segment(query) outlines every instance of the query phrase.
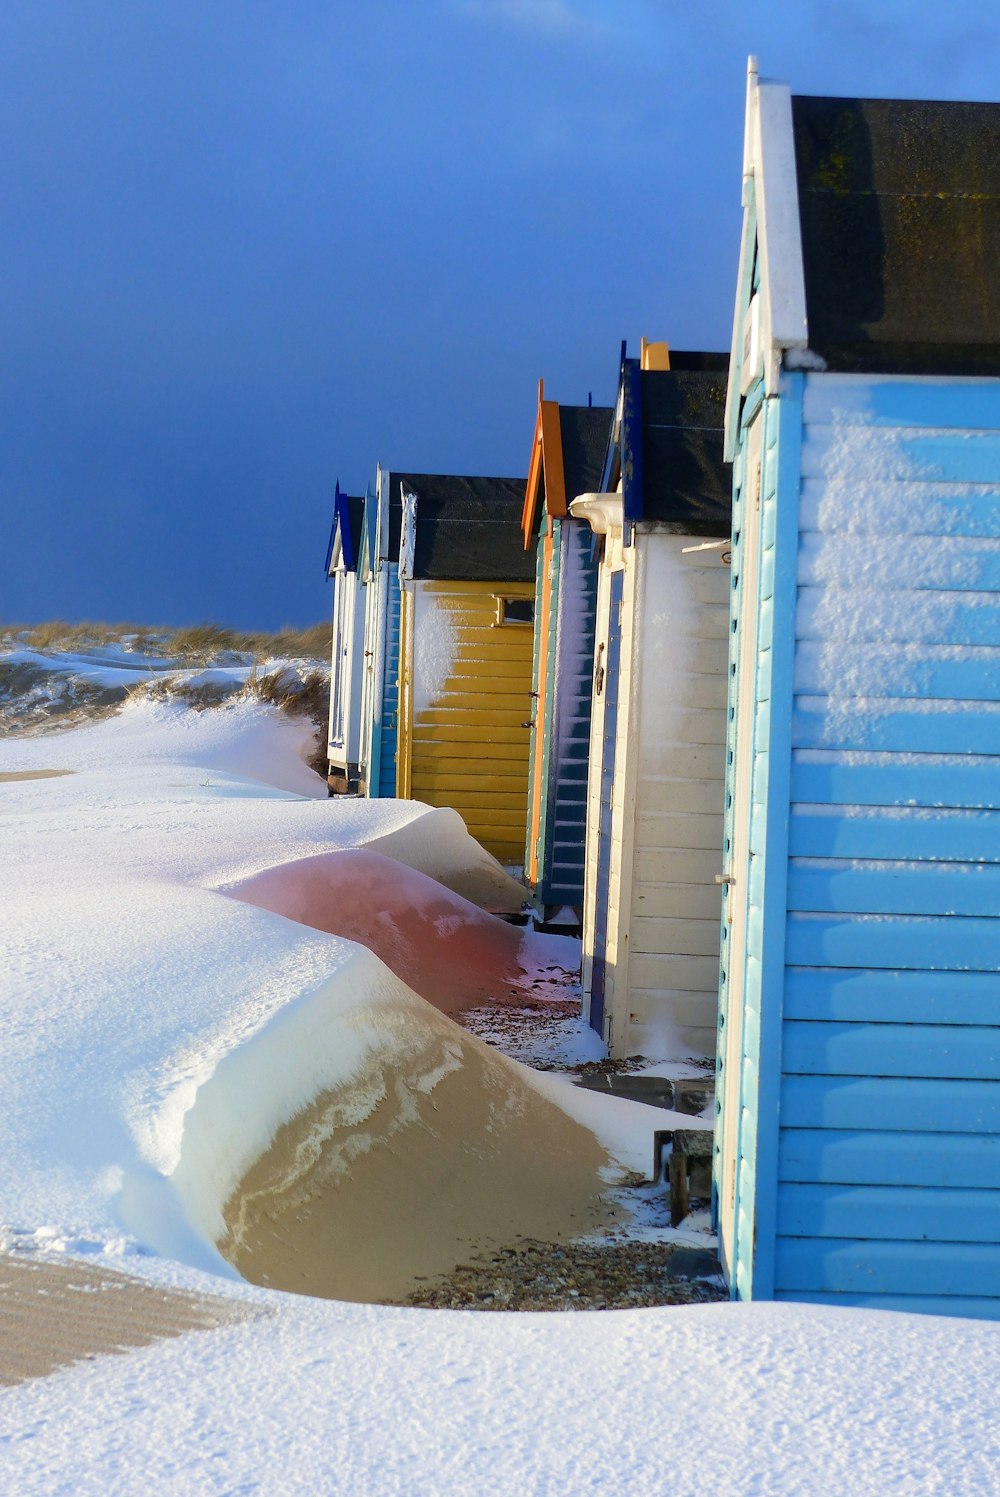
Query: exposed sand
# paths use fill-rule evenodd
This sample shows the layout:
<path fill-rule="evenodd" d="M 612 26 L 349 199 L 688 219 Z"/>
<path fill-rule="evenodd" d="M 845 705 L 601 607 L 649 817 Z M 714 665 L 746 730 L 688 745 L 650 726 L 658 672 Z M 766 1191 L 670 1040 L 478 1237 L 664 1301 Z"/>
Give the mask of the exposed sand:
<path fill-rule="evenodd" d="M 247 1308 L 227 1300 L 160 1289 L 114 1271 L 70 1261 L 39 1260 L 0 1254 L 0 1385 L 12 1385 L 100 1354 L 118 1353 L 191 1330 L 212 1328 L 246 1318 Z"/>
<path fill-rule="evenodd" d="M 373 1056 L 370 1068 L 354 1083 L 324 1094 L 279 1131 L 271 1146 L 244 1177 L 223 1211 L 229 1234 L 218 1247 L 249 1281 L 286 1290 L 360 1302 L 404 1298 L 422 1279 L 446 1273 L 479 1249 L 495 1250 L 527 1238 L 559 1243 L 601 1228 L 612 1220 L 600 1171 L 611 1163 L 595 1136 L 537 1093 L 515 1065 L 434 1012 L 415 1031 L 412 1010 L 400 1014 L 401 1037 Z"/>
<path fill-rule="evenodd" d="M 40 769 L 36 770 L 15 772 L 0 772 L 0 783 L 16 782 L 67 776 L 75 771 L 64 769 Z"/>

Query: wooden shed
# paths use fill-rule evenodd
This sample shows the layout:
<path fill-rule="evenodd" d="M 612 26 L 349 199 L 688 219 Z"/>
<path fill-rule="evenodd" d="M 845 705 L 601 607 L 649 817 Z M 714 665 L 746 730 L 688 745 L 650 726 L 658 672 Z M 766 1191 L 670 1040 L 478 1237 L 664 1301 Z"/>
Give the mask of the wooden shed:
<path fill-rule="evenodd" d="M 611 441 L 600 492 L 572 500 L 570 514 L 587 520 L 600 540 L 593 707 L 589 760 L 583 947 L 584 1009 L 615 1055 L 713 1054 L 716 1030 L 719 947 L 719 874 L 721 867 L 728 619 L 731 480 L 722 453 L 726 358 L 722 355 L 674 353 L 666 369 L 666 346 L 656 344 L 639 359 L 623 358 Z"/>
<path fill-rule="evenodd" d="M 1000 105 L 794 97 L 750 66 L 744 170 L 744 228 L 727 417 L 727 451 L 734 460 L 734 647 L 726 827 L 727 891 L 719 1061 L 716 1185 L 723 1261 L 734 1297 L 804 1300 L 994 1317 L 1000 1314 L 1000 277 Z"/>
<path fill-rule="evenodd" d="M 359 759 L 359 788 L 367 797 L 396 796 L 399 671 L 399 548 L 402 511 L 401 476 L 379 467 L 377 471 L 375 493 L 366 503 L 361 547 L 361 579 L 365 598 L 364 651 Z"/>
<path fill-rule="evenodd" d="M 520 531 L 525 479 L 414 474 L 399 476 L 402 528 L 398 571 L 401 593 L 399 664 L 400 696 L 396 794 L 438 806 L 452 806 L 461 813 L 471 834 L 503 863 L 520 868 L 523 855 L 527 794 L 535 562 L 524 551 Z"/>
<path fill-rule="evenodd" d="M 336 484 L 333 518 L 325 568 L 334 585 L 330 698 L 328 729 L 328 783 L 334 794 L 357 790 L 361 729 L 361 700 L 364 658 L 364 592 L 359 579 L 359 560 L 365 500 L 344 494 Z"/>
<path fill-rule="evenodd" d="M 582 923 L 588 758 L 597 591 L 597 571 L 594 540 L 589 524 L 568 514 L 568 500 L 598 487 L 606 458 L 613 412 L 609 407 L 562 406 L 545 398 L 541 380 L 522 521 L 525 549 L 534 554 L 536 574 L 528 821 L 525 851 L 525 881 L 543 921 L 567 909 Z"/>

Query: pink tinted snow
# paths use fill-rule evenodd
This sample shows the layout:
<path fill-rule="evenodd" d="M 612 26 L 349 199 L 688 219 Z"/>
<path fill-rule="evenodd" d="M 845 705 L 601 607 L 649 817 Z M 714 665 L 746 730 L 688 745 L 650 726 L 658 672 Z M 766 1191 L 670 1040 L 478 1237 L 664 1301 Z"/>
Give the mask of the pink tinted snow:
<path fill-rule="evenodd" d="M 488 1003 L 518 1005 L 535 1000 L 528 984 L 542 965 L 553 962 L 552 939 L 525 932 L 486 912 L 424 874 L 376 851 L 357 849 L 328 853 L 272 868 L 224 891 L 230 896 L 367 947 L 414 991 L 443 1012 L 454 1013 Z"/>

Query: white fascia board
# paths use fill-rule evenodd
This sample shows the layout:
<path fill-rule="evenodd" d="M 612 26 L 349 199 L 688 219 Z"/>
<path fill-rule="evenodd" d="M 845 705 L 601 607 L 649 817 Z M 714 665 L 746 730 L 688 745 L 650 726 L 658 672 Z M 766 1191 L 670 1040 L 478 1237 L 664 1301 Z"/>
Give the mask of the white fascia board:
<path fill-rule="evenodd" d="M 381 571 L 382 563 L 387 561 L 389 505 L 389 473 L 379 465 L 377 469 L 377 510 L 374 560 L 376 571 Z"/>
<path fill-rule="evenodd" d="M 402 513 L 400 547 L 398 569 L 401 585 L 412 580 L 415 549 L 415 533 L 418 496 L 405 485 L 401 484 Z"/>
<path fill-rule="evenodd" d="M 591 527 L 595 534 L 608 536 L 621 535 L 623 526 L 623 495 L 619 492 L 612 493 L 589 493 L 578 496 L 568 506 L 570 515 L 575 518 L 585 520 Z"/>
<path fill-rule="evenodd" d="M 743 216 L 740 255 L 734 306 L 733 325 L 724 422 L 724 459 L 733 462 L 737 443 L 740 402 L 740 363 L 744 309 L 742 303 L 744 287 L 748 278 L 754 249 L 750 231 L 750 207 L 752 195 L 754 125 L 757 103 L 758 79 L 757 57 L 751 55 L 748 59 L 744 125 L 742 195 Z"/>
<path fill-rule="evenodd" d="M 762 331 L 765 354 L 765 390 L 769 396 L 777 393 L 783 354 L 790 349 L 807 350 L 808 342 L 804 274 L 790 90 L 786 84 L 768 81 L 756 82 L 752 129 L 752 156 L 758 226 L 762 304 Z"/>

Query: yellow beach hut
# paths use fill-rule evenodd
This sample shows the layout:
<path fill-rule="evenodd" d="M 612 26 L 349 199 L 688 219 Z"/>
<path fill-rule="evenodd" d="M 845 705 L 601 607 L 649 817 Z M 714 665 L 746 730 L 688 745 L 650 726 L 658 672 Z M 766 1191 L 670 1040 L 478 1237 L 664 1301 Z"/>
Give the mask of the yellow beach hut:
<path fill-rule="evenodd" d="M 459 810 L 473 836 L 505 865 L 521 865 L 527 812 L 535 570 L 534 558 L 524 551 L 520 527 L 525 493 L 525 479 L 439 475 L 400 475 L 403 511 L 399 566 L 401 592 L 397 795 Z"/>

